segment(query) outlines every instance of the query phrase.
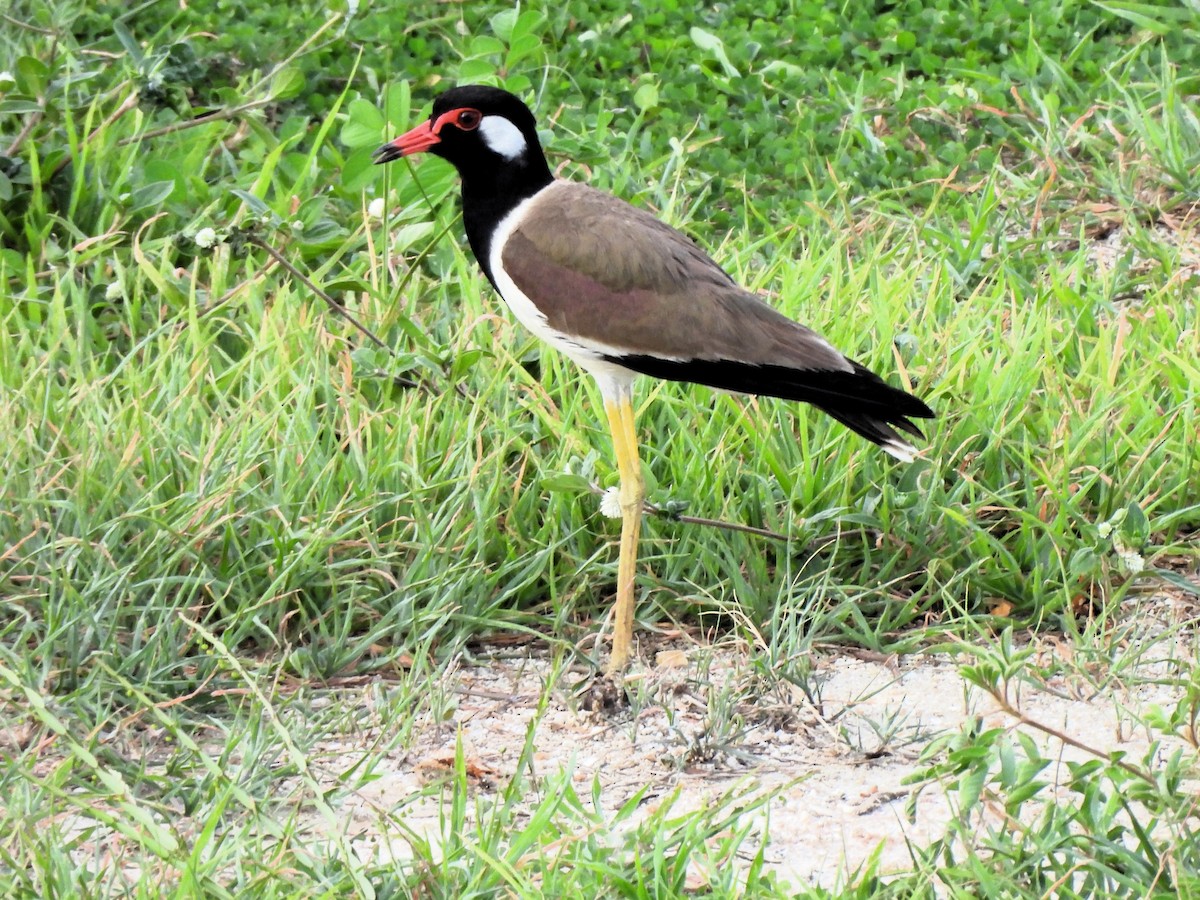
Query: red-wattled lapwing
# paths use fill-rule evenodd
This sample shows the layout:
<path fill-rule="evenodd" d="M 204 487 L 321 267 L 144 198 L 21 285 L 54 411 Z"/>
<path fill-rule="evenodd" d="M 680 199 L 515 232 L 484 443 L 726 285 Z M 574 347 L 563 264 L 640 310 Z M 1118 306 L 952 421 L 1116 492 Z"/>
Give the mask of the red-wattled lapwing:
<path fill-rule="evenodd" d="M 425 151 L 452 162 L 461 177 L 464 226 L 470 246 L 484 273 L 518 319 L 533 333 L 566 354 L 596 378 L 603 398 L 617 458 L 622 525 L 610 673 L 621 673 L 629 662 L 634 610 L 633 583 L 644 493 L 631 400 L 631 385 L 638 374 L 705 385 L 718 389 L 809 402 L 905 462 L 917 452 L 895 429 L 922 436 L 910 418 L 932 418 L 930 407 L 844 356 L 814 331 L 785 317 L 741 287 L 689 238 L 642 210 L 588 186 L 556 179 L 547 165 L 531 111 L 513 94 L 488 86 L 462 86 L 436 97 L 430 119 L 375 151 L 377 164 Z"/>

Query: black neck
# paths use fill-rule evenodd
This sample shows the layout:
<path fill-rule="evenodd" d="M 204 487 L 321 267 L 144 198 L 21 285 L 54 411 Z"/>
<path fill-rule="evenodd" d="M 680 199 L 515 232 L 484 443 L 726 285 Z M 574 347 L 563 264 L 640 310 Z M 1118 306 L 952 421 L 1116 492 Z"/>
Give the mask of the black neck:
<path fill-rule="evenodd" d="M 491 240 L 496 227 L 517 205 L 552 183 L 554 179 L 544 157 L 537 147 L 531 147 L 525 156 L 500 166 L 484 167 L 467 172 L 461 172 L 464 225 L 470 247 L 488 279 L 495 285 L 489 263 Z"/>

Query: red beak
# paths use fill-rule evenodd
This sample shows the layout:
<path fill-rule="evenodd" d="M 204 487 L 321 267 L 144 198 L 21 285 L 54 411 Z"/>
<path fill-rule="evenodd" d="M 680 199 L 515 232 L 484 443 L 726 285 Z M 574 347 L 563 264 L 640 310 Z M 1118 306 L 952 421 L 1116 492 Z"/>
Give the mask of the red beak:
<path fill-rule="evenodd" d="M 433 130 L 432 122 L 426 121 L 392 141 L 378 148 L 373 154 L 375 163 L 379 164 L 388 162 L 406 156 L 426 151 L 439 143 L 441 139 Z"/>

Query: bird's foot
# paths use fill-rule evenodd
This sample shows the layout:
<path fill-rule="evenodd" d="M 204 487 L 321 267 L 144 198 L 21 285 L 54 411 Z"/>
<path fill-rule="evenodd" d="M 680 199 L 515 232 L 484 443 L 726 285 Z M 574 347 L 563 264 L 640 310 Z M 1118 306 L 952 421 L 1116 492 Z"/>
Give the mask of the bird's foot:
<path fill-rule="evenodd" d="M 583 709 L 593 713 L 611 713 L 628 706 L 628 698 L 624 688 L 624 677 L 620 674 L 610 672 L 596 677 L 583 687 L 581 697 Z"/>

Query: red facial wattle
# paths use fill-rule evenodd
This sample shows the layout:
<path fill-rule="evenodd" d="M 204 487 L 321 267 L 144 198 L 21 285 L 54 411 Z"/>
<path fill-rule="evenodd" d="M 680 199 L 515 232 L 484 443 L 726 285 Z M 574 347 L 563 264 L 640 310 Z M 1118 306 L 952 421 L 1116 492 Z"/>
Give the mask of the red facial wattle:
<path fill-rule="evenodd" d="M 467 131 L 477 128 L 482 117 L 478 111 L 466 108 L 459 108 L 443 113 L 435 119 L 423 122 L 397 138 L 374 151 L 374 160 L 377 164 L 384 163 L 403 157 L 427 151 L 442 142 L 441 132 L 448 126 Z"/>

